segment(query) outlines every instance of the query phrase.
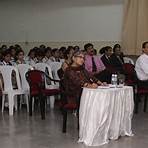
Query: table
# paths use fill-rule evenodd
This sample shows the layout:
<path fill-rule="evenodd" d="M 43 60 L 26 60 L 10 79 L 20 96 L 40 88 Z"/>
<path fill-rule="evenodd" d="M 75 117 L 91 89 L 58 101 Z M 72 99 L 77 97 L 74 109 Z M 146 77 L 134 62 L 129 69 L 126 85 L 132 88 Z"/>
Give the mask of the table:
<path fill-rule="evenodd" d="M 133 96 L 133 88 L 129 86 L 124 86 L 121 88 L 106 88 L 108 89 L 102 88 L 93 89 L 87 88 L 83 88 L 83 90 L 81 98 L 79 114 L 79 123 L 80 127 L 79 132 L 79 141 L 77 142 L 82 142 L 86 144 L 88 146 L 97 146 L 105 144 L 109 142 L 109 140 L 114 139 L 114 140 L 119 138 L 119 136 L 133 136 L 131 128 L 131 122 L 133 114 L 134 105 Z"/>

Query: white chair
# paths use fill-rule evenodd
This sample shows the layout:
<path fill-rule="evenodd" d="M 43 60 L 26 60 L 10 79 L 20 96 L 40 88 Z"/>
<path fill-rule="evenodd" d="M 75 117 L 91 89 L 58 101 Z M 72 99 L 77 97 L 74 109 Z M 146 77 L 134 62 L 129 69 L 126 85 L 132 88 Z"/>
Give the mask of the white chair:
<path fill-rule="evenodd" d="M 17 109 L 17 99 L 15 99 L 16 94 L 17 95 L 21 95 L 26 93 L 26 92 L 22 90 L 21 85 L 19 73 L 17 68 L 13 66 L 0 66 L 0 71 L 2 75 L 2 78 L 4 83 L 4 87 L 2 91 L 2 114 L 4 109 L 5 96 L 8 95 L 9 111 L 9 115 L 13 115 L 13 108 L 15 105 L 16 111 Z M 13 88 L 12 81 L 12 75 L 14 71 L 16 78 L 16 80 L 17 88 Z"/>
<path fill-rule="evenodd" d="M 17 67 L 20 75 L 21 81 L 21 86 L 24 92 L 25 90 L 26 94 L 27 95 L 29 95 L 25 97 L 28 98 L 30 93 L 30 89 L 27 81 L 26 78 L 25 74 L 30 70 L 34 69 L 33 68 L 31 65 L 25 64 L 19 64 L 15 67 Z M 28 104 L 28 99 L 26 100 L 27 108 L 28 113 L 29 112 L 28 107 L 29 109 Z"/>
<path fill-rule="evenodd" d="M 60 79 L 57 72 L 61 67 L 62 66 L 62 62 L 52 62 L 51 64 L 50 62 L 51 71 L 52 69 L 53 78 L 57 80 L 61 80 Z M 58 82 L 57 84 L 59 85 Z"/>
<path fill-rule="evenodd" d="M 51 68 L 48 64 L 44 63 L 38 63 L 34 65 L 35 69 L 42 71 L 49 75 L 49 77 L 53 79 L 53 77 L 52 73 Z M 53 88 L 51 89 L 55 88 L 56 89 L 60 87 L 56 85 L 55 85 L 53 81 L 49 82 L 52 84 L 48 84 L 47 81 L 49 80 L 46 79 L 45 83 L 45 87 L 48 89 Z M 50 108 L 54 108 L 55 97 L 54 96 L 50 96 Z"/>

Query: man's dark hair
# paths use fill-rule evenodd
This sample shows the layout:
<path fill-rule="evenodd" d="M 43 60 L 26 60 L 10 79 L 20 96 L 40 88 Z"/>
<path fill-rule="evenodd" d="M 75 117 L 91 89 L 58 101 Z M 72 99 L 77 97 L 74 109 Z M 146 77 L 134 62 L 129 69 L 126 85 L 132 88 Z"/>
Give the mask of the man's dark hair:
<path fill-rule="evenodd" d="M 119 44 L 115 44 L 113 48 L 113 51 L 114 53 L 116 48 L 121 48 L 121 45 Z"/>
<path fill-rule="evenodd" d="M 91 46 L 93 47 L 93 44 L 89 43 L 88 43 L 84 45 L 84 48 L 87 52 L 87 48 Z"/>
<path fill-rule="evenodd" d="M 147 43 L 148 45 L 148 41 L 146 41 L 142 43 L 142 48 L 145 48 L 146 46 Z"/>
<path fill-rule="evenodd" d="M 11 56 L 11 53 L 9 49 L 6 50 L 2 53 L 3 57 L 7 56 L 9 53 Z"/>

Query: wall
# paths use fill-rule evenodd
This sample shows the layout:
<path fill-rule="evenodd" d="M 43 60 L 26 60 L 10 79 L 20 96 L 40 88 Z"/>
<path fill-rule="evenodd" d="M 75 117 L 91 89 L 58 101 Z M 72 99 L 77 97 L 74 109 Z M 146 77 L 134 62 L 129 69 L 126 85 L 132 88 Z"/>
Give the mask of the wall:
<path fill-rule="evenodd" d="M 85 42 L 91 41 L 99 44 L 102 42 L 108 43 L 121 40 L 121 35 L 123 8 L 123 0 L 62 0 L 12 0 L 0 0 L 0 18 L 1 22 L 0 27 L 0 43 L 9 43 L 18 42 L 25 45 L 25 48 L 29 48 L 35 44 L 45 43 L 51 45 L 58 43 L 58 46 L 64 43 L 68 44 L 72 42 L 79 44 Z"/>

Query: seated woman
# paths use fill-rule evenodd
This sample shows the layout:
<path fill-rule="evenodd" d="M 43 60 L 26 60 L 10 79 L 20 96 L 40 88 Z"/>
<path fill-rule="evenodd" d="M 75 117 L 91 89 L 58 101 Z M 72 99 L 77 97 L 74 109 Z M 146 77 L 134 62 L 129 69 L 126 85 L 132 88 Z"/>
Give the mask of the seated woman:
<path fill-rule="evenodd" d="M 65 103 L 73 104 L 74 103 L 78 105 L 79 107 L 79 103 L 82 90 L 82 87 L 95 88 L 97 88 L 99 84 L 100 85 L 104 85 L 105 84 L 101 82 L 97 79 L 89 75 L 89 73 L 85 70 L 84 65 L 84 53 L 81 51 L 77 51 L 73 53 L 72 59 L 72 63 L 66 70 L 64 74 L 63 87 L 64 85 L 64 93 L 66 97 Z"/>

